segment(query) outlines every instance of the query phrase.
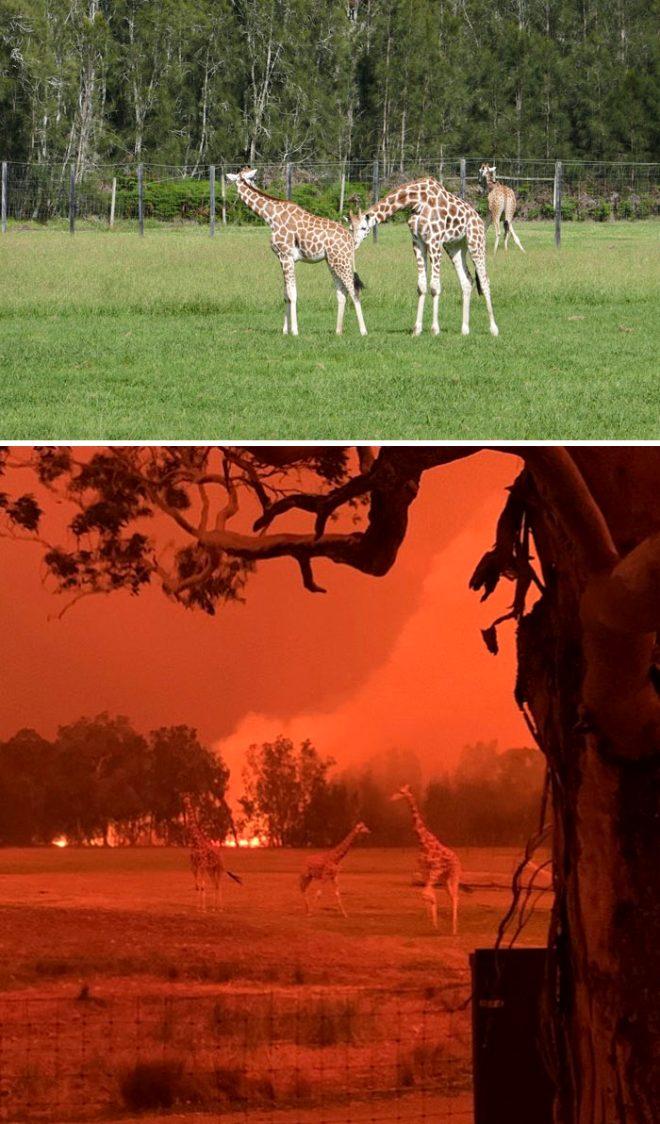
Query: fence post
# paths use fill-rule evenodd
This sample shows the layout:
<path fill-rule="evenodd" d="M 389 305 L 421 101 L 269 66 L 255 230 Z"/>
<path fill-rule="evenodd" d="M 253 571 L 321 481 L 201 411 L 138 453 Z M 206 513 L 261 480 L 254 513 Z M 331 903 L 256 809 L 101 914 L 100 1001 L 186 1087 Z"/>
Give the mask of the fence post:
<path fill-rule="evenodd" d="M 460 198 L 463 199 L 465 198 L 466 186 L 466 158 L 460 158 Z"/>
<path fill-rule="evenodd" d="M 292 196 L 292 173 L 293 167 L 291 162 L 287 162 L 286 167 L 286 196 L 287 200 L 291 200 Z"/>
<path fill-rule="evenodd" d="M 224 169 L 221 174 L 221 189 L 222 211 L 222 225 L 226 226 L 227 222 L 226 205 L 226 183 Z"/>
<path fill-rule="evenodd" d="M 140 236 L 144 236 L 144 219 L 143 196 L 143 164 L 138 164 L 137 169 L 138 205 L 138 223 Z"/>
<path fill-rule="evenodd" d="M 73 164 L 70 169 L 69 205 L 69 232 L 73 235 L 75 231 L 76 203 L 75 196 L 75 188 L 76 178 L 75 167 Z"/>
<path fill-rule="evenodd" d="M 373 165 L 372 189 L 373 201 L 374 204 L 378 202 L 379 196 L 379 160 L 375 159 Z M 378 223 L 376 223 L 373 228 L 373 238 L 374 242 L 378 242 Z"/>
<path fill-rule="evenodd" d="M 555 244 L 557 249 L 560 249 L 561 239 L 561 211 L 562 189 L 562 165 L 561 161 L 556 161 L 555 166 L 554 196 L 555 218 Z"/>
<path fill-rule="evenodd" d="M 110 222 L 109 224 L 111 228 L 114 226 L 115 215 L 116 197 L 116 189 L 117 181 L 116 177 L 113 177 L 112 186 L 111 200 L 110 217 Z"/>
<path fill-rule="evenodd" d="M 216 170 L 215 165 L 210 165 L 209 169 L 210 189 L 210 236 L 213 237 L 215 233 L 215 174 Z"/>
<path fill-rule="evenodd" d="M 2 173 L 1 180 L 2 184 L 1 189 L 1 225 L 2 233 L 5 234 L 7 230 L 7 191 L 8 169 L 7 161 L 2 161 Z"/>

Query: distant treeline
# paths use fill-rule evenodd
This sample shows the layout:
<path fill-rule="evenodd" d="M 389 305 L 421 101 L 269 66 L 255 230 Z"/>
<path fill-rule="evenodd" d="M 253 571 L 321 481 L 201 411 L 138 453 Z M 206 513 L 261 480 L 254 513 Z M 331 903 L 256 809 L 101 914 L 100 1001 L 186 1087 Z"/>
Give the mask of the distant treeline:
<path fill-rule="evenodd" d="M 201 744 L 194 729 L 186 726 L 161 727 L 145 736 L 135 731 L 126 718 L 103 715 L 61 727 L 52 742 L 27 728 L 0 744 L 0 845 L 45 845 L 62 836 L 71 844 L 110 843 L 117 845 L 185 843 L 184 797 L 188 798 L 209 838 L 222 841 L 233 828 L 225 797 L 230 773 L 220 756 Z M 236 828 L 261 835 L 273 846 L 324 847 L 336 843 L 360 817 L 371 829 L 368 846 L 410 845 L 414 840 L 407 808 L 391 802 L 391 794 L 405 782 L 413 786 L 429 826 L 448 844 L 511 845 L 525 840 L 536 824 L 545 766 L 536 749 L 516 748 L 499 753 L 494 742 L 465 747 L 455 771 L 423 785 L 418 758 L 413 753 L 396 751 L 380 755 L 359 769 L 332 776 L 333 759 L 321 756 L 309 740 L 297 747 L 286 737 L 248 748 Z"/>
<path fill-rule="evenodd" d="M 657 15 L 653 5 L 637 0 L 353 0 L 358 18 L 348 19 L 349 0 L 8 0 L 0 6 L 0 155 L 7 160 L 74 161 L 80 171 L 94 161 L 148 161 L 191 166 L 235 161 L 326 160 L 379 157 L 385 169 L 446 152 L 533 158 L 564 157 L 653 159 L 658 147 Z"/>

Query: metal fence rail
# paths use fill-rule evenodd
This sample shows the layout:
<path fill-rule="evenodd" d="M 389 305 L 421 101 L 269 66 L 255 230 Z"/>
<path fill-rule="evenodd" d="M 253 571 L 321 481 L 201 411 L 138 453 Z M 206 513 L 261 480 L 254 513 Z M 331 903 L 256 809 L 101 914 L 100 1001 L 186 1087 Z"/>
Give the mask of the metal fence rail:
<path fill-rule="evenodd" d="M 467 984 L 460 983 L 418 991 L 350 989 L 197 992 L 193 994 L 96 995 L 84 989 L 78 998 L 0 998 L 0 1120 L 56 1122 L 107 1119 L 110 1113 L 188 1107 L 227 1121 L 267 1118 L 289 1124 L 311 1120 L 345 1124 L 407 1120 L 450 1122 L 468 1121 L 471 1103 L 470 1020 Z"/>
<path fill-rule="evenodd" d="M 255 221 L 226 180 L 226 174 L 239 168 L 231 164 L 177 166 L 154 164 L 93 165 L 80 174 L 62 163 L 3 163 L 2 168 L 2 231 L 17 224 L 31 227 L 59 220 L 73 230 L 77 224 L 91 229 L 128 223 L 142 233 L 146 222 L 157 220 L 162 224 L 192 223 L 215 234 L 216 224 Z M 496 163 L 498 177 L 516 189 L 519 218 L 555 218 L 558 171 L 562 180 L 561 216 L 565 219 L 643 218 L 660 212 L 660 163 L 554 161 L 504 159 Z M 297 164 L 258 164 L 259 182 L 276 194 L 295 199 L 315 212 L 338 218 L 355 199 L 365 205 L 394 185 L 426 173 L 438 177 L 449 190 L 465 197 L 485 212 L 485 197 L 478 186 L 479 157 L 430 157 L 395 166 L 364 160 Z"/>

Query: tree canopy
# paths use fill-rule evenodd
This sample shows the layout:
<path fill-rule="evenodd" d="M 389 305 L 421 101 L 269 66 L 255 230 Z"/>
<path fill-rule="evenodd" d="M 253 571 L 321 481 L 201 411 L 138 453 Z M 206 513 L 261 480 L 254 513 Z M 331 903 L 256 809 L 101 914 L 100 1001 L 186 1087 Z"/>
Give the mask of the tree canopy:
<path fill-rule="evenodd" d="M 535 158 L 564 157 L 653 159 L 657 148 L 657 42 L 654 7 L 639 0 L 588 0 L 577 5 L 565 0 L 367 0 L 351 8 L 344 0 L 7 0 L 0 9 L 0 151 L 3 158 L 18 160 L 73 160 L 81 171 L 91 162 L 144 160 L 195 167 L 207 163 L 380 157 L 387 167 L 441 156 L 443 152 Z"/>

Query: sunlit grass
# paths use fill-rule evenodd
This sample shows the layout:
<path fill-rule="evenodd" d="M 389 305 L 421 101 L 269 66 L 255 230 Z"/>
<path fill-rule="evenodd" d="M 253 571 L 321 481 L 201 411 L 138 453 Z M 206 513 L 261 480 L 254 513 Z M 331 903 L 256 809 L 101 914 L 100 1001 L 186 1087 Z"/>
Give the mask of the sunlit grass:
<path fill-rule="evenodd" d="M 561 253 L 554 251 L 552 224 L 519 224 L 526 255 L 514 249 L 488 260 L 499 339 L 490 337 L 483 300 L 473 297 L 471 337 L 460 337 L 460 292 L 450 261 L 443 262 L 442 336 L 410 337 L 416 304 L 416 276 L 407 227 L 381 227 L 378 246 L 369 241 L 358 251 L 357 267 L 367 286 L 362 303 L 370 336 L 360 339 L 352 309 L 347 308 L 345 337 L 334 337 L 335 297 L 326 265 L 298 266 L 300 338 L 282 338 L 282 280 L 265 228 L 222 229 L 212 241 L 203 230 L 148 230 L 144 240 L 132 233 L 13 231 L 0 240 L 0 437 L 5 439 L 330 438 L 640 438 L 658 436 L 657 346 L 658 223 L 565 224 Z"/>

